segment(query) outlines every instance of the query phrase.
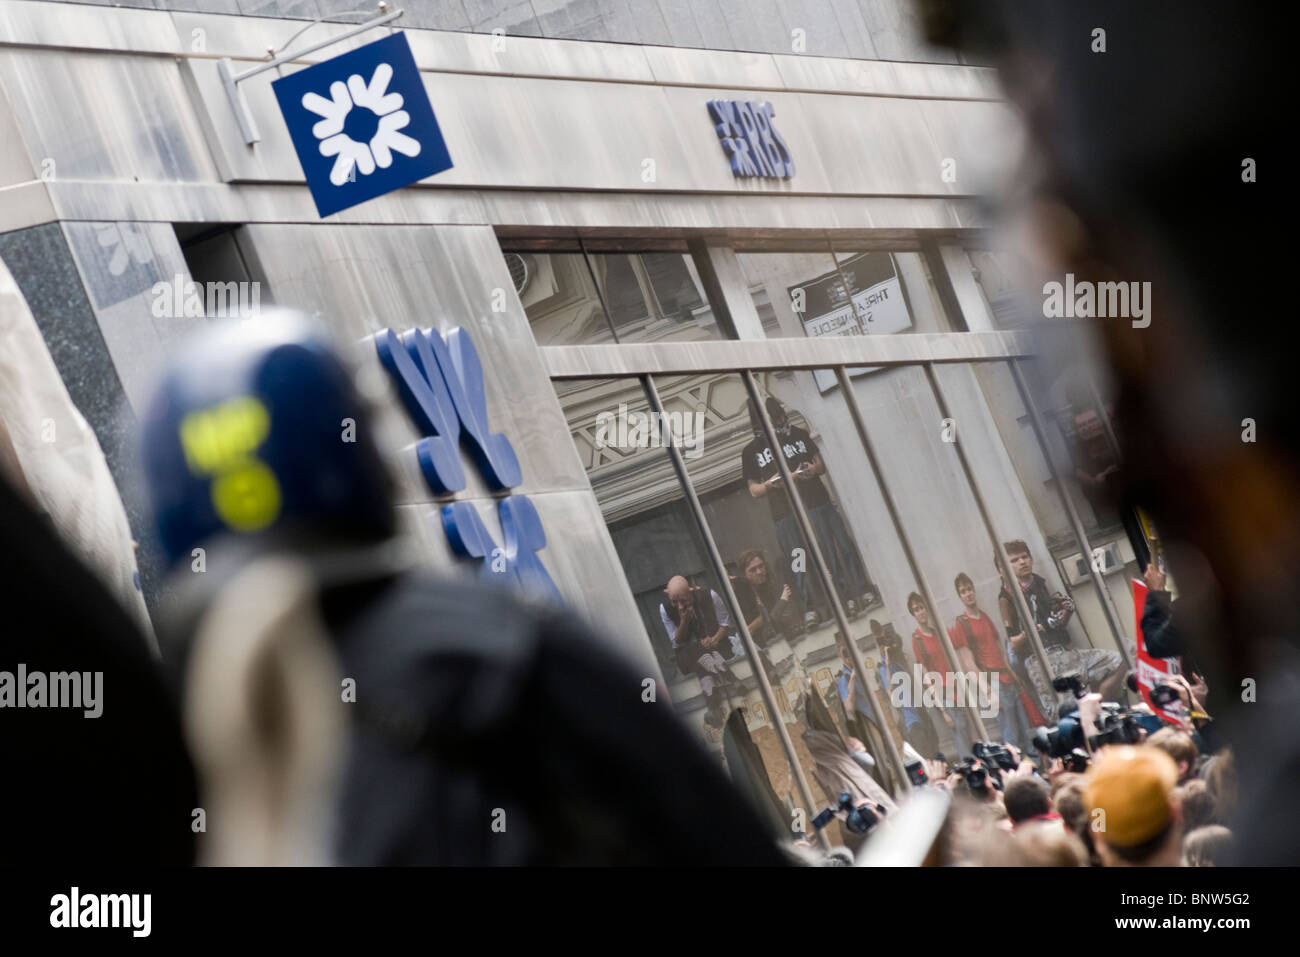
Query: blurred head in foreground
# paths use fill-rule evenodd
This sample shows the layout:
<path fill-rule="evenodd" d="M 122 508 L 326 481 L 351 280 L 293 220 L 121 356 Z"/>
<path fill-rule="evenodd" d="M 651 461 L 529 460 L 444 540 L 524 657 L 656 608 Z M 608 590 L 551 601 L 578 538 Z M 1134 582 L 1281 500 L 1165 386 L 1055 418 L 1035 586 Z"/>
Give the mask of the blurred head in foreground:
<path fill-rule="evenodd" d="M 400 558 L 387 476 L 349 370 L 309 322 L 293 315 L 264 324 L 215 327 L 174 357 L 148 410 L 144 427 L 145 467 L 161 539 L 183 592 L 164 644 L 182 686 L 186 727 L 202 782 L 208 829 L 199 837 L 201 861 L 231 864 L 562 864 L 783 863 L 771 835 L 663 701 L 644 698 L 647 678 L 569 611 L 526 604 L 503 585 L 485 583 L 453 566 L 437 576 Z M 430 503 L 421 518 L 438 520 L 439 506 Z"/>
<path fill-rule="evenodd" d="M 1092 819 L 1091 825 L 1099 854 L 1108 866 L 1178 866 L 1181 837 L 1177 802 L 1172 798 L 1178 772 L 1173 760 L 1164 752 L 1151 746 L 1109 746 L 1097 759 L 1088 776 L 1086 796 Z"/>
<path fill-rule="evenodd" d="M 1148 312 L 1142 324 L 1111 318 L 1072 323 L 1100 341 L 1116 394 L 1117 427 L 1124 457 L 1120 495 L 1153 515 L 1184 605 L 1181 622 L 1211 687 L 1214 715 L 1240 754 L 1241 802 L 1238 835 L 1245 864 L 1300 863 L 1300 829 L 1287 802 L 1300 786 L 1300 742 L 1286 731 L 1300 707 L 1300 418 L 1294 414 L 1295 364 L 1290 350 L 1277 347 L 1290 333 L 1289 309 L 1279 308 L 1277 284 L 1243 282 L 1228 262 L 1246 242 L 1255 275 L 1286 275 L 1282 245 L 1249 241 L 1278 218 L 1287 178 L 1267 173 L 1287 168 L 1278 116 L 1262 95 L 1291 35 L 1278 6 L 1253 0 L 1228 7 L 1210 0 L 1187 0 L 1172 19 L 1149 5 L 1122 2 L 1026 5 L 1005 0 L 917 0 L 929 38 L 998 67 L 1009 100 L 1021 117 L 1028 145 L 1001 209 L 1024 256 L 1045 279 L 1149 284 Z M 1260 693 L 1242 693 L 1245 682 L 1259 679 Z"/>

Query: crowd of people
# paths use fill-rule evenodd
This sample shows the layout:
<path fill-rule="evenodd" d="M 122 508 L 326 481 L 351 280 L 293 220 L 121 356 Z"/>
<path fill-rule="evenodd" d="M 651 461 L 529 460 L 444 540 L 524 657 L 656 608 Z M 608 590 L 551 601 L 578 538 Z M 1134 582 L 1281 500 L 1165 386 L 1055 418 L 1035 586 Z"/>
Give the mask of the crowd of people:
<path fill-rule="evenodd" d="M 996 601 L 1002 629 L 981 606 L 973 579 L 964 570 L 956 575 L 953 585 L 963 610 L 945 631 L 956 661 L 950 661 L 934 614 L 919 591 L 909 594 L 905 605 L 916 623 L 911 635 L 911 657 L 932 677 L 945 701 L 954 700 L 948 689 L 957 674 L 983 674 L 996 685 L 996 736 L 1027 751 L 1033 728 L 1056 720 L 1056 698 L 1052 680 L 1064 674 L 1076 674 L 1108 700 L 1120 697 L 1124 675 L 1121 655 L 1115 650 L 1075 647 L 1067 627 L 1075 609 L 1070 597 L 1050 591 L 1044 578 L 1036 573 L 1028 545 L 1019 539 L 1004 544 L 1008 564 L 1034 618 L 1033 624 L 1052 670 L 1048 673 L 1035 652 L 1011 592 L 1004 581 Z M 744 654 L 738 628 L 718 591 L 690 583 L 680 574 L 668 582 L 658 612 L 679 672 L 698 677 L 706 702 L 706 724 L 717 729 L 722 723 L 721 705 L 714 691 L 722 684 L 736 682 L 729 665 Z M 762 549 L 750 548 L 739 555 L 731 582 L 741 614 L 768 670 L 773 666 L 766 649 L 779 638 L 792 639 L 809 633 L 809 622 L 800 620 L 794 584 L 782 580 L 780 568 L 769 562 Z M 962 715 L 963 702 L 928 709 L 897 704 L 892 718 L 903 738 L 925 756 L 936 754 L 938 735 L 930 717 L 945 725 L 959 753 L 966 753 L 985 728 L 972 728 Z M 894 626 L 872 619 L 871 640 L 879 657 L 880 688 L 886 693 L 911 666 Z M 859 713 L 877 728 L 882 723 L 860 678 L 855 678 L 847 642 L 838 630 L 834 637 L 844 667 L 834 676 L 849 714 Z M 1001 575 L 1001 564 L 995 554 L 993 562 Z"/>
<path fill-rule="evenodd" d="M 1084 866 L 1214 866 L 1235 861 L 1232 825 L 1238 799 L 1233 751 L 1221 743 L 1205 704 L 1209 690 L 1180 646 L 1168 594 L 1161 591 L 1143 618 L 1144 637 L 1155 636 L 1153 655 L 1175 658 L 1187 674 L 1169 673 L 1163 680 L 1168 699 L 1158 713 L 1142 702 L 1127 710 L 1086 686 L 1114 687 L 1119 662 L 1082 655 L 1061 656 L 1056 685 L 1070 685 L 1054 702 L 1055 728 L 1040 727 L 1028 746 L 1015 741 L 1032 700 L 1013 675 L 1001 701 L 1015 708 L 999 711 L 998 743 L 970 741 L 956 735 L 959 759 L 951 763 L 939 754 L 927 759 L 933 741 L 915 731 L 926 723 L 926 715 L 908 715 L 905 747 L 913 786 L 947 789 L 954 801 L 944 833 L 942 856 L 947 863 L 963 865 Z M 968 576 L 958 575 L 955 585 L 966 609 L 948 634 L 960 660 L 1005 676 L 1012 660 L 990 657 L 998 643 L 981 639 L 989 629 L 970 627 L 982 619 Z M 908 604 L 918 624 L 913 636 L 917 658 L 930 668 L 937 638 L 921 596 L 912 594 Z M 1037 590 L 1022 542 L 1005 545 L 1022 588 Z M 882 682 L 888 680 L 890 650 L 899 651 L 896 640 L 880 642 Z M 1164 589 L 1165 573 L 1153 563 L 1144 575 L 1152 589 Z M 841 680 L 838 691 L 852 714 L 859 690 Z M 1063 606 L 1058 599 L 1035 603 L 1050 617 Z M 888 812 L 864 800 L 863 804 L 887 827 Z M 1019 632 L 1016 620 L 1004 620 L 1008 645 Z M 841 640 L 841 655 L 851 679 L 847 648 Z M 857 718 L 873 719 L 860 709 Z"/>
<path fill-rule="evenodd" d="M 1071 771 L 1057 758 L 1042 773 L 1032 761 L 1022 759 L 1013 771 L 1003 772 L 996 787 L 989 778 L 983 786 L 971 785 L 968 774 L 936 772 L 937 782 L 931 786 L 947 788 L 955 799 L 949 826 L 948 862 L 961 865 L 1141 867 L 1150 866 L 1221 866 L 1232 861 L 1232 832 L 1229 827 L 1235 807 L 1236 779 L 1231 750 L 1206 755 L 1186 732 L 1170 727 L 1157 732 L 1138 744 L 1101 745 L 1091 756 L 1085 771 Z"/>
<path fill-rule="evenodd" d="M 857 673 L 849 641 L 838 629 L 834 634 L 840 664 L 827 693 L 843 705 L 841 735 L 810 726 L 804 737 L 815 760 L 812 775 L 832 797 L 849 796 L 840 816 L 863 810 L 874 826 L 887 826 L 896 805 L 883 786 L 891 783 L 877 760 L 889 737 L 899 749 L 913 786 L 945 788 L 955 796 L 945 844 L 952 863 L 1117 866 L 1221 863 L 1230 852 L 1235 780 L 1231 751 L 1220 748 L 1204 703 L 1208 690 L 1180 641 L 1163 569 L 1152 562 L 1143 574 L 1151 591 L 1142 624 L 1150 654 L 1182 661 L 1165 679 L 1172 703 L 1159 715 L 1144 703 L 1128 708 L 1122 655 L 1114 650 L 1078 646 L 1068 630 L 1075 604 L 1036 572 L 1028 544 L 1018 539 L 1003 543 L 1005 561 L 1032 617 L 1027 626 L 997 554 L 993 559 L 1002 581 L 993 614 L 982 607 L 973 578 L 963 570 L 952 581 L 962 611 L 945 628 L 918 590 L 905 599 L 914 627 L 907 645 L 890 621 L 869 620 L 870 635 L 856 640 L 877 692 Z M 681 672 L 698 676 L 707 701 L 705 723 L 720 728 L 726 717 L 719 690 L 738 683 L 731 666 L 744 655 L 738 628 L 718 592 L 674 577 L 659 611 Z M 768 650 L 774 642 L 812 633 L 799 613 L 798 590 L 759 548 L 739 554 L 730 584 L 765 669 L 773 669 Z M 998 706 L 975 718 L 974 682 L 962 682 L 958 675 L 980 675 Z M 894 693 L 911 682 L 914 662 L 936 693 L 930 702 Z M 1028 636 L 1033 627 L 1042 655 Z M 1073 748 L 1058 744 L 1073 735 Z M 1129 672 L 1129 692 L 1138 691 Z"/>

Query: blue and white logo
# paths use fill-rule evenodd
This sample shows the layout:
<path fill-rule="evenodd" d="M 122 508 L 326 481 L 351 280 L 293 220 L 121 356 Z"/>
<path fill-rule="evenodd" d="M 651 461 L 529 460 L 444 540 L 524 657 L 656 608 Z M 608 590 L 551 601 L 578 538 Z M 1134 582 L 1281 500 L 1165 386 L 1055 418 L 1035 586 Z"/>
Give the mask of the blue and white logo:
<path fill-rule="evenodd" d="M 453 167 L 452 163 L 404 33 L 396 33 L 332 59 L 278 79 L 272 85 L 319 213 L 324 217 Z"/>

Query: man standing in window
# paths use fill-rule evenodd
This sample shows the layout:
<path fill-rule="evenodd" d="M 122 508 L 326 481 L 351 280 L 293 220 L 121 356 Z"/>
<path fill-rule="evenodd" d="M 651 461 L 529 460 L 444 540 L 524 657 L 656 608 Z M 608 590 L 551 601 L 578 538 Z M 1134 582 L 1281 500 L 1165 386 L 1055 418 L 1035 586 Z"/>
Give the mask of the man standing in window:
<path fill-rule="evenodd" d="M 822 479 L 826 472 L 819 449 L 807 431 L 791 424 L 783 406 L 774 396 L 768 396 L 765 404 L 814 532 L 825 556 L 836 588 L 850 616 L 855 616 L 876 600 L 876 591 L 867 578 L 856 549 Z M 774 455 L 764 431 L 758 409 L 751 403 L 750 413 L 755 437 L 742 452 L 742 473 L 753 498 L 767 498 L 779 541 L 788 561 L 796 548 L 807 551 Z M 828 601 L 818 592 L 819 608 L 814 609 L 812 591 L 807 573 L 801 570 L 794 572 L 796 586 L 805 610 L 805 625 L 809 627 L 832 617 Z"/>
<path fill-rule="evenodd" d="M 958 655 L 966 660 L 962 667 L 981 672 L 998 682 L 999 707 L 997 717 L 999 742 L 1015 744 L 1025 753 L 1029 753 L 1031 733 L 1019 696 L 1017 684 L 1008 666 L 997 629 L 992 619 L 978 607 L 978 599 L 972 579 L 964 572 L 957 574 L 954 584 L 964 609 L 948 633 L 954 648 L 966 645 Z"/>
<path fill-rule="evenodd" d="M 716 683 L 732 676 L 720 651 L 732 627 L 726 607 L 716 592 L 693 586 L 682 576 L 674 576 L 668 583 L 660 609 L 661 619 L 674 652 L 676 665 L 683 675 L 696 674 L 708 703 L 704 722 L 714 728 L 720 728 L 726 719 L 714 694 Z"/>
<path fill-rule="evenodd" d="M 931 615 L 920 593 L 914 592 L 908 595 L 907 603 L 909 611 L 917 622 L 917 626 L 912 635 L 913 653 L 917 662 L 922 664 L 927 681 L 935 680 L 944 700 L 948 699 L 949 687 L 954 682 L 952 671 L 947 661 L 937 627 L 931 625 Z M 972 744 L 960 710 L 966 702 L 954 701 L 953 707 L 941 706 L 940 713 L 954 737 L 959 759 L 971 755 Z M 952 640 L 954 650 L 960 658 L 965 648 L 965 640 Z M 938 676 L 931 680 L 930 675 Z"/>

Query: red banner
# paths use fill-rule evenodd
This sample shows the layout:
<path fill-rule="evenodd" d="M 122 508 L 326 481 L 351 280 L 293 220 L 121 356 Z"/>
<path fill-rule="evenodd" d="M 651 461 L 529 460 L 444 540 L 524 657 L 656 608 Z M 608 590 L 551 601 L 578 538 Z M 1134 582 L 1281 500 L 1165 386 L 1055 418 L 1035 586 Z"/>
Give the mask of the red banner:
<path fill-rule="evenodd" d="M 1153 657 L 1147 653 L 1145 639 L 1140 627 L 1149 587 L 1142 580 L 1133 579 L 1133 594 L 1135 614 L 1135 633 L 1137 640 L 1137 681 L 1142 698 L 1152 711 L 1171 724 L 1182 728 L 1182 722 L 1170 712 L 1154 704 L 1150 697 L 1150 691 L 1158 683 L 1162 683 L 1165 676 L 1177 673 L 1177 659 L 1164 659 Z"/>

